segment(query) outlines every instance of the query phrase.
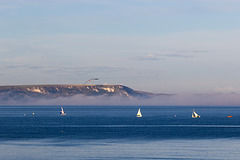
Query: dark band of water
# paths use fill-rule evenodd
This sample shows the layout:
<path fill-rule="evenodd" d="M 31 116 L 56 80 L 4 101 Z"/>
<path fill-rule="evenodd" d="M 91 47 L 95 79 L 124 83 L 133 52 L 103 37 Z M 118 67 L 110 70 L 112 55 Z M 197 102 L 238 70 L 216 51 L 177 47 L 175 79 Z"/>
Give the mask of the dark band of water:
<path fill-rule="evenodd" d="M 55 106 L 0 106 L 0 139 L 23 138 L 43 138 L 94 139 L 120 138 L 127 139 L 169 139 L 173 138 L 178 139 L 183 139 L 226 138 L 240 138 L 240 107 L 195 107 L 195 109 L 202 117 L 194 120 L 191 116 L 193 107 L 157 107 L 149 106 L 141 107 L 143 118 L 137 118 L 136 116 L 139 106 L 133 106 L 125 107 L 119 106 L 110 107 L 92 106 L 65 106 L 64 109 L 67 115 L 62 117 L 59 113 L 61 107 Z M 231 114 L 231 118 L 226 117 Z"/>

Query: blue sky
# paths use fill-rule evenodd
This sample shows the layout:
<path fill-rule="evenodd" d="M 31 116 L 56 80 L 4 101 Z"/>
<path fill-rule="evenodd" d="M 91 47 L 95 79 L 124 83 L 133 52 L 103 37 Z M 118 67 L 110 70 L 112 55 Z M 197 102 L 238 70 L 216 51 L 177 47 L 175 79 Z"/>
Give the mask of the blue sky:
<path fill-rule="evenodd" d="M 240 65 L 239 61 L 240 55 L 239 39 L 240 35 L 240 1 L 234 0 L 108 0 L 43 0 L 39 1 L 27 0 L 0 0 L 0 74 L 1 78 L 0 85 L 37 84 L 82 84 L 88 79 L 98 77 L 99 81 L 92 82 L 92 84 L 124 84 L 134 89 L 158 93 L 197 93 L 240 92 L 239 73 Z"/>

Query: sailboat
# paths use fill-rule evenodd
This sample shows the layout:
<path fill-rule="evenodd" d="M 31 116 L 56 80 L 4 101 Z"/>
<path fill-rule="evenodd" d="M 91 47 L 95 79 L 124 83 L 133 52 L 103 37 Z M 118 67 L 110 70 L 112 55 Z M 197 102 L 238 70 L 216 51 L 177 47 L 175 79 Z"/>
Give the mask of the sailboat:
<path fill-rule="evenodd" d="M 60 115 L 61 114 L 62 115 L 66 115 L 66 114 L 63 109 L 63 107 L 61 107 Z"/>
<path fill-rule="evenodd" d="M 136 117 L 142 117 L 142 116 L 141 112 L 139 107 L 139 109 Z"/>
<path fill-rule="evenodd" d="M 193 118 L 200 118 L 200 115 L 197 114 L 193 108 L 192 117 Z"/>

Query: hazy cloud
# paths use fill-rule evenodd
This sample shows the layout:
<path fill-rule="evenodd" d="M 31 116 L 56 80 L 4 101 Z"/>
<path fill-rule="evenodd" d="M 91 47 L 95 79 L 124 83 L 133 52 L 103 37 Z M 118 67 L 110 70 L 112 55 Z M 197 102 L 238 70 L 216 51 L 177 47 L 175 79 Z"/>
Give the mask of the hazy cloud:
<path fill-rule="evenodd" d="M 58 105 L 112 105 L 110 106 L 119 105 L 139 105 L 139 104 L 143 105 L 172 106 L 227 106 L 240 106 L 240 94 L 182 94 L 180 95 L 168 95 L 156 96 L 148 99 L 146 98 L 141 99 L 137 98 L 132 98 L 130 99 L 117 96 L 108 97 L 104 96 L 88 96 L 78 95 L 70 97 L 61 97 L 54 99 L 38 99 L 34 98 L 26 97 L 20 101 L 12 100 L 6 101 L 2 100 L 0 103 L 2 105 Z"/>
<path fill-rule="evenodd" d="M 19 65 L 15 64 L 17 65 L 7 65 L 2 67 L 2 68 L 9 69 L 22 69 L 20 68 L 27 69 L 35 70 L 38 69 L 42 69 L 45 67 L 43 66 L 26 65 Z"/>
<path fill-rule="evenodd" d="M 132 57 L 132 60 L 149 61 L 154 61 L 162 59 L 161 58 L 161 57 L 155 54 L 150 54 L 145 56 L 140 56 Z"/>
<path fill-rule="evenodd" d="M 77 83 L 93 77 L 105 78 L 104 82 L 115 83 L 123 83 L 140 90 L 185 93 L 207 92 L 211 89 L 222 93 L 222 89 L 215 90 L 216 85 L 222 86 L 226 84 L 239 88 L 238 81 L 240 75 L 236 74 L 236 68 L 239 68 L 239 46 L 240 22 L 235 18 L 239 16 L 240 1 L 234 0 L 169 0 L 123 0 L 119 1 L 113 0 L 44 0 L 40 1 L 26 0 L 0 0 L 0 10 L 1 14 L 0 23 L 1 32 L 0 37 L 0 73 L 6 75 L 1 77 L 1 85 L 5 84 L 68 83 Z"/>
<path fill-rule="evenodd" d="M 218 92 L 222 93 L 223 91 L 223 93 L 228 92 L 239 92 L 240 90 L 240 88 L 228 87 L 217 87 L 214 89 Z"/>
<path fill-rule="evenodd" d="M 198 56 L 199 56 L 200 53 L 207 53 L 208 51 L 195 50 L 193 51 L 163 51 L 160 53 L 153 54 L 149 54 L 145 56 L 138 56 L 132 57 L 132 60 L 137 60 L 148 61 L 152 61 L 163 60 L 169 58 L 184 58 L 182 59 L 189 58 L 194 58 Z"/>
<path fill-rule="evenodd" d="M 45 72 L 52 73 L 59 73 L 59 72 L 63 73 L 68 72 L 66 73 L 81 74 L 89 74 L 89 73 L 93 74 L 106 73 L 119 72 L 124 70 L 123 68 L 119 68 L 107 66 L 89 66 L 83 67 L 73 66 L 71 67 L 61 67 L 53 68 L 45 70 Z"/>

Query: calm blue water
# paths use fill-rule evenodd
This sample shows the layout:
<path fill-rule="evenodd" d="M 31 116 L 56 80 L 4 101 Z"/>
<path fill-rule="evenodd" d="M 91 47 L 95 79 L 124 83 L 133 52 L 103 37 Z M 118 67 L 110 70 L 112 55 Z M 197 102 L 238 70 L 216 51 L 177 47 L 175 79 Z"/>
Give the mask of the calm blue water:
<path fill-rule="evenodd" d="M 68 114 L 64 117 L 59 114 L 60 110 L 60 106 L 0 106 L 0 143 L 1 159 L 9 160 L 32 159 L 74 159 L 99 159 L 103 160 L 116 159 L 178 159 L 189 160 L 212 159 L 216 160 L 225 159 L 239 159 L 240 153 L 240 107 L 194 107 L 196 112 L 201 115 L 200 119 L 191 119 L 192 107 L 177 107 L 147 106 L 141 107 L 143 118 L 135 118 L 139 106 L 64 106 L 64 110 Z M 227 118 L 228 115 L 232 115 L 232 118 Z"/>

